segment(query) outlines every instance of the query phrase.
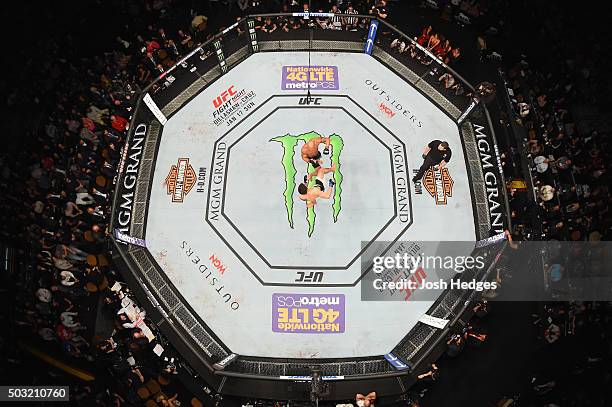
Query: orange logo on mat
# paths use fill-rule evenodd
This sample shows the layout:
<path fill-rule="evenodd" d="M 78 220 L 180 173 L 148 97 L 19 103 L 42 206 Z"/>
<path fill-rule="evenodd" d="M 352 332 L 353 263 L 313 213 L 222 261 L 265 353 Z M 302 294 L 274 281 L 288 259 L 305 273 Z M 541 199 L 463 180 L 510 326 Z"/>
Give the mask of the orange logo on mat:
<path fill-rule="evenodd" d="M 193 168 L 189 163 L 189 158 L 179 158 L 177 165 L 172 165 L 169 173 L 165 180 L 167 187 L 167 194 L 172 196 L 172 202 L 182 203 L 184 198 L 191 190 L 195 184 L 197 179 L 197 176 Z"/>
<path fill-rule="evenodd" d="M 452 191 L 454 183 L 446 167 L 441 170 L 432 168 L 428 169 L 423 178 L 423 185 L 429 194 L 434 198 L 437 205 L 447 205 L 447 197 L 452 197 Z"/>

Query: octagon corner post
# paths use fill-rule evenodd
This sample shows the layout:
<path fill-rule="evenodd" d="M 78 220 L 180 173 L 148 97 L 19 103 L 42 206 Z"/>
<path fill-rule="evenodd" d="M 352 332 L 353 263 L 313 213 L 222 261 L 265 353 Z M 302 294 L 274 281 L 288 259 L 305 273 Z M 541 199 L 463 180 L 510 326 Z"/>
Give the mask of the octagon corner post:
<path fill-rule="evenodd" d="M 251 53 L 255 53 L 259 52 L 259 46 L 257 38 L 257 32 L 256 34 L 254 19 L 250 17 L 249 17 L 245 20 L 246 22 L 246 28 L 249 36 L 249 40 L 250 48 Z"/>
<path fill-rule="evenodd" d="M 372 19 L 369 26 L 367 38 L 364 45 L 364 53 L 371 55 L 375 44 L 379 21 L 375 19 Z"/>
<path fill-rule="evenodd" d="M 217 58 L 219 62 L 219 66 L 221 70 L 222 75 L 226 73 L 227 73 L 228 70 L 223 49 L 221 42 L 221 41 L 220 37 L 219 39 L 215 40 L 213 44 Z"/>

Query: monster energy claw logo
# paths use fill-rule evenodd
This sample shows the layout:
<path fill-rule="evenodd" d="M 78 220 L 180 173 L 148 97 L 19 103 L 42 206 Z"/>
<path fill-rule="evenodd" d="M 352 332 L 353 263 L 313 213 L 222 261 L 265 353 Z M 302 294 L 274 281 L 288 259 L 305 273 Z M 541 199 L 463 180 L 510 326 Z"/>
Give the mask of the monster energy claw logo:
<path fill-rule="evenodd" d="M 294 163 L 295 152 L 299 141 L 306 143 L 315 138 L 322 137 L 317 133 L 312 131 L 307 133 L 296 136 L 288 134 L 274 138 L 269 141 L 281 142 L 283 149 L 282 165 L 284 169 L 285 179 L 285 185 L 284 198 L 287 211 L 287 217 L 290 228 L 294 228 L 293 213 L 294 199 L 294 195 L 296 187 L 296 178 L 297 170 Z M 342 137 L 336 134 L 332 134 L 329 138 L 332 149 L 331 154 L 331 163 L 336 166 L 336 170 L 330 174 L 335 182 L 335 187 L 333 195 L 332 212 L 334 222 L 337 222 L 341 207 L 342 183 L 343 177 L 341 170 L 340 156 L 344 145 Z M 314 231 L 316 217 L 315 206 L 307 207 L 308 236 L 310 237 Z M 314 171 L 313 165 L 304 163 L 307 167 L 307 173 L 309 174 Z M 313 186 L 315 182 L 313 177 L 308 186 L 309 188 Z"/>

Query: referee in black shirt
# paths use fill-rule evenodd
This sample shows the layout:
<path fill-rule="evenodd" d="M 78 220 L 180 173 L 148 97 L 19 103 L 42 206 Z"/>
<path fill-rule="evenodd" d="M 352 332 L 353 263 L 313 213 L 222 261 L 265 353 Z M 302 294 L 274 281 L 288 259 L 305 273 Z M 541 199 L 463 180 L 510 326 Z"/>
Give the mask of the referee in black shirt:
<path fill-rule="evenodd" d="M 451 159 L 452 153 L 447 142 L 438 140 L 432 140 L 425 148 L 422 155 L 424 162 L 417 173 L 412 180 L 414 183 L 420 180 L 429 168 L 439 164 L 439 168 L 441 171 Z"/>

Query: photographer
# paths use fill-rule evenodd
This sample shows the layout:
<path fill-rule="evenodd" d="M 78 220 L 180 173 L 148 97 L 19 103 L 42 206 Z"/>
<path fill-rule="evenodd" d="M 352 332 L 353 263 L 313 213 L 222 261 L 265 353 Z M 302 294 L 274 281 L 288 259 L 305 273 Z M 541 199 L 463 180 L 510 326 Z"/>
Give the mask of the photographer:
<path fill-rule="evenodd" d="M 373 5 L 369 11 L 369 14 L 373 15 L 373 16 L 383 20 L 386 20 L 388 16 L 388 13 L 385 0 L 380 0 Z"/>

